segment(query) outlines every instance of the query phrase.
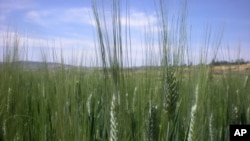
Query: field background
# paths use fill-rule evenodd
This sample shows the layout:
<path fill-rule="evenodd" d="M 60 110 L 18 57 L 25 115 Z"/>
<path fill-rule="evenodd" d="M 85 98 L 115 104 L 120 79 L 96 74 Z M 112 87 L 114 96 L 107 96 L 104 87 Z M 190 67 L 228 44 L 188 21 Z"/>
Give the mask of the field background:
<path fill-rule="evenodd" d="M 124 69 L 119 74 L 119 84 L 116 83 L 111 74 L 105 77 L 100 69 L 95 69 L 91 70 L 87 69 L 79 68 L 64 69 L 64 65 L 54 70 L 49 70 L 46 63 L 44 63 L 44 68 L 37 70 L 28 70 L 12 63 L 3 63 L 0 69 L 0 78 L 1 82 L 0 89 L 1 103 L 0 110 L 1 140 L 108 140 L 112 138 L 119 140 L 165 140 L 166 138 L 170 140 L 187 140 L 190 136 L 195 140 L 229 140 L 229 124 L 249 124 L 250 117 L 249 98 L 250 85 L 248 77 L 249 75 L 249 64 L 241 65 L 237 65 L 238 71 L 233 68 L 225 70 L 225 66 L 221 66 L 222 70 L 216 66 L 211 69 L 209 65 L 201 66 L 195 66 L 179 68 L 175 75 L 169 74 L 174 81 L 170 80 L 171 84 L 168 88 L 175 89 L 171 91 L 164 89 L 167 84 L 162 68 L 142 68 L 137 70 L 129 69 Z M 177 81 L 179 85 L 173 86 L 176 82 Z M 241 68 L 245 68 L 248 72 L 242 70 Z M 167 93 L 173 93 L 173 96 Z"/>
<path fill-rule="evenodd" d="M 130 29 L 121 27 L 121 2 L 113 0 L 112 5 L 111 21 L 106 21 L 102 6 L 92 1 L 93 18 L 95 23 L 96 47 L 96 52 L 99 62 L 91 67 L 80 65 L 70 65 L 65 63 L 65 59 L 61 52 L 57 52 L 53 49 L 48 51 L 41 50 L 42 62 L 29 62 L 25 60 L 26 50 L 20 47 L 20 39 L 17 35 L 4 37 L 3 60 L 0 65 L 0 140 L 51 140 L 118 141 L 127 141 L 131 140 L 140 141 L 157 141 L 168 140 L 179 141 L 183 140 L 193 141 L 200 140 L 204 141 L 229 140 L 229 124 L 250 124 L 250 84 L 249 79 L 250 63 L 236 63 L 228 65 L 213 65 L 208 58 L 217 59 L 221 45 L 219 33 L 212 42 L 210 38 L 210 30 L 205 31 L 204 44 L 201 48 L 200 57 L 196 64 L 184 64 L 193 56 L 187 51 L 191 45 L 186 24 L 186 1 L 183 1 L 183 5 L 174 25 L 175 31 L 169 32 L 168 27 L 172 21 L 168 19 L 164 0 L 157 3 L 158 9 L 157 13 L 159 24 L 159 30 L 154 31 L 148 24 L 145 34 L 145 58 L 143 66 L 139 67 L 133 66 L 134 60 L 130 59 L 131 42 Z M 208 56 L 208 51 L 211 44 L 213 45 L 211 50 L 215 52 L 212 56 Z M 48 57 L 52 58 L 53 62 L 48 61 Z M 159 52 L 151 51 L 157 48 Z M 45 52 L 51 52 L 51 57 Z M 129 18 L 125 19 L 129 24 Z M 84 61 L 75 59 L 78 62 Z"/>

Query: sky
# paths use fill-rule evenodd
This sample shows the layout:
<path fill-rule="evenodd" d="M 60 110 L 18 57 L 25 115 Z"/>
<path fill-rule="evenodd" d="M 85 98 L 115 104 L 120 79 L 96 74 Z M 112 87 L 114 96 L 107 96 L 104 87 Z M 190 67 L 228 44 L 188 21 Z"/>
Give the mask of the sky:
<path fill-rule="evenodd" d="M 35 61 L 41 61 L 43 58 L 41 53 L 45 53 L 49 61 L 53 59 L 53 50 L 58 53 L 55 60 L 61 61 L 60 55 L 63 55 L 64 60 L 67 64 L 83 61 L 84 65 L 98 64 L 96 43 L 97 38 L 96 31 L 96 26 L 92 16 L 91 0 L 76 0 L 72 1 L 58 0 L 0 0 L 0 61 L 3 61 L 4 51 L 3 47 L 8 35 L 14 36 L 17 32 L 20 40 L 20 46 L 24 46 L 28 48 L 28 53 L 22 55 L 25 59 Z M 235 59 L 239 56 L 245 60 L 250 60 L 250 7 L 250 0 L 187 0 L 187 18 L 188 44 L 190 48 L 190 53 L 189 57 L 194 62 L 198 62 L 202 47 L 208 45 L 212 54 L 216 45 L 220 45 L 218 59 L 225 60 Z M 142 65 L 145 61 L 145 30 L 150 26 L 155 31 L 159 30 L 156 8 L 153 0 L 134 1 L 130 0 L 129 4 L 131 37 L 131 53 L 129 57 L 133 61 L 132 65 Z M 177 0 L 167 0 L 167 4 L 169 19 L 176 20 L 179 14 L 181 2 Z M 103 0 L 104 10 L 105 14 L 110 15 L 110 0 Z M 121 18 L 122 24 L 122 28 L 126 27 L 124 10 L 122 10 Z M 175 21 L 168 28 L 169 31 L 174 33 Z M 156 45 L 151 53 L 158 53 Z M 111 22 L 111 17 L 107 16 L 106 21 Z M 208 39 L 210 44 L 205 44 Z M 99 4 L 102 0 L 96 0 Z"/>

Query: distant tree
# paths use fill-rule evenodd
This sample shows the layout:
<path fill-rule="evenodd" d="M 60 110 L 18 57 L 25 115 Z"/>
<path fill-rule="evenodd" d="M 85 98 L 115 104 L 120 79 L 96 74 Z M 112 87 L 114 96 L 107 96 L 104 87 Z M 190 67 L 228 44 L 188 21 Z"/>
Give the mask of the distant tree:
<path fill-rule="evenodd" d="M 213 58 L 210 64 L 211 65 L 227 65 L 231 63 L 229 62 L 224 60 L 220 61 L 217 61 L 214 59 Z"/>
<path fill-rule="evenodd" d="M 214 59 L 212 59 L 210 65 L 228 65 L 243 64 L 247 64 L 248 62 L 249 61 L 245 61 L 245 60 L 241 58 L 241 59 L 232 60 L 228 62 L 228 61 L 225 60 L 217 61 Z"/>
<path fill-rule="evenodd" d="M 236 59 L 235 62 L 235 64 L 243 64 L 247 63 L 243 60 L 245 59 L 239 58 L 241 59 Z"/>

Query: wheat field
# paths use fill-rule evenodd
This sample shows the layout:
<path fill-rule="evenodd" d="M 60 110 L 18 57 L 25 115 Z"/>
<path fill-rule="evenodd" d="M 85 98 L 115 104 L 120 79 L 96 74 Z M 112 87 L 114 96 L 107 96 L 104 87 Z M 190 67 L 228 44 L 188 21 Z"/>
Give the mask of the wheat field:
<path fill-rule="evenodd" d="M 158 14 L 161 30 L 158 30 L 157 46 L 161 51 L 159 57 L 160 64 L 155 64 L 153 59 L 146 63 L 147 65 L 138 68 L 131 65 L 124 66 L 125 62 L 130 62 L 129 54 L 129 45 L 123 46 L 124 42 L 129 41 L 130 37 L 120 29 L 121 21 L 119 15 L 121 11 L 119 1 L 113 0 L 113 23 L 111 28 L 114 34 L 110 34 L 105 28 L 105 21 L 101 16 L 102 7 L 93 1 L 93 17 L 96 24 L 97 46 L 98 53 L 101 61 L 101 67 L 87 68 L 83 66 L 70 66 L 62 62 L 52 69 L 49 62 L 44 61 L 38 69 L 27 68 L 19 62 L 19 53 L 18 38 L 13 37 L 3 49 L 4 58 L 0 66 L 0 140 L 26 140 L 48 140 L 119 141 L 161 141 L 165 140 L 178 141 L 195 141 L 201 140 L 206 141 L 229 140 L 229 124 L 250 124 L 250 85 L 248 72 L 241 73 L 241 65 L 235 65 L 233 71 L 218 70 L 217 66 L 205 64 L 206 54 L 201 53 L 200 63 L 193 65 L 182 65 L 185 55 L 185 51 L 188 46 L 185 19 L 185 3 L 182 9 L 184 13 L 179 16 L 178 30 L 175 34 L 167 32 L 166 25 L 164 1 L 160 1 Z M 155 58 L 156 54 L 149 54 L 148 58 Z M 156 48 L 149 43 L 148 48 Z"/>

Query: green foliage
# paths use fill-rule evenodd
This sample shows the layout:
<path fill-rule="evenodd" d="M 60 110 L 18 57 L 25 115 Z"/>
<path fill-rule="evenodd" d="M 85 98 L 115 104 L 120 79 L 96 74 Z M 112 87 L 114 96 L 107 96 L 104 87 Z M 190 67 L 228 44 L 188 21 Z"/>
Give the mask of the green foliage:
<path fill-rule="evenodd" d="M 171 109 L 175 109 L 173 119 L 169 119 L 169 114 L 164 106 L 164 102 L 161 98 L 163 91 L 156 89 L 161 87 L 165 83 L 160 83 L 157 74 L 158 70 L 153 70 L 145 72 L 140 72 L 144 70 L 136 70 L 123 80 L 125 85 L 117 92 L 116 86 L 111 79 L 105 86 L 105 79 L 100 71 L 91 71 L 80 69 L 49 71 L 45 69 L 37 71 L 29 70 L 17 69 L 9 63 L 0 68 L 0 101 L 0 126 L 1 124 L 0 136 L 2 140 L 57 140 L 61 139 L 68 140 L 108 140 L 111 135 L 118 136 L 113 139 L 124 140 L 163 140 L 167 138 L 171 140 L 183 140 L 187 139 L 187 131 L 192 129 L 192 139 L 203 140 L 228 140 L 228 130 L 229 124 L 249 124 L 249 107 L 248 103 L 249 81 L 247 77 L 236 74 L 228 74 L 224 76 L 208 76 L 207 69 L 201 69 L 198 77 L 195 71 L 191 72 L 190 79 L 183 79 L 178 88 L 179 98 L 173 100 L 174 105 Z M 195 100 L 195 86 L 198 82 L 199 88 L 199 95 L 197 101 Z M 192 107 L 196 102 L 195 114 L 190 114 L 193 112 Z M 112 100 L 112 94 L 115 94 L 115 99 Z"/>
<path fill-rule="evenodd" d="M 149 66 L 139 69 L 135 69 L 130 65 L 125 68 L 123 63 L 132 61 L 123 59 L 129 53 L 123 50 L 128 50 L 129 46 L 122 46 L 130 38 L 123 34 L 121 27 L 120 7 L 121 3 L 113 0 L 113 23 L 112 27 L 113 34 L 109 34 L 105 28 L 105 17 L 103 22 L 100 14 L 102 10 L 93 0 L 93 10 L 98 39 L 98 47 L 102 64 L 102 72 L 97 68 L 90 69 L 82 67 L 76 67 L 68 68 L 62 63 L 58 69 L 51 69 L 46 61 L 46 54 L 43 54 L 44 66 L 36 70 L 28 69 L 21 65 L 15 65 L 15 61 L 18 61 L 18 38 L 14 39 L 13 43 L 8 43 L 4 61 L 0 66 L 0 140 L 83 140 L 90 141 L 113 140 L 125 141 L 132 140 L 147 140 L 151 141 L 164 140 L 178 141 L 185 140 L 229 140 L 229 124 L 250 124 L 250 109 L 249 105 L 250 95 L 250 85 L 248 76 L 237 73 L 232 73 L 217 75 L 211 74 L 211 66 L 203 65 L 188 67 L 179 66 L 183 63 L 184 51 L 187 46 L 185 13 L 186 7 L 185 3 L 177 28 L 178 32 L 170 34 L 166 28 L 168 23 L 165 4 L 163 0 L 158 3 L 160 7 L 158 13 L 161 29 L 159 30 L 158 45 L 161 49 L 159 61 L 160 65 L 156 67 Z M 124 35 L 128 39 L 124 41 Z"/>

